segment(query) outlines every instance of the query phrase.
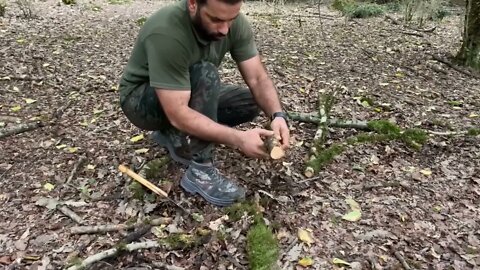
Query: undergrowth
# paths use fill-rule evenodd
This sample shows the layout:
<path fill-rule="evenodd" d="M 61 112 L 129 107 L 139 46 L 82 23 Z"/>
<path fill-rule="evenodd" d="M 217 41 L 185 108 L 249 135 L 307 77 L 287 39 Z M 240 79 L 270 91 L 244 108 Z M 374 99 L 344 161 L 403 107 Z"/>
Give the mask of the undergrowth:
<path fill-rule="evenodd" d="M 333 8 L 340 11 L 344 15 L 351 18 L 365 18 L 378 16 L 384 14 L 385 11 L 383 6 L 375 3 L 361 2 L 357 2 L 353 0 L 334 0 L 332 4 Z"/>

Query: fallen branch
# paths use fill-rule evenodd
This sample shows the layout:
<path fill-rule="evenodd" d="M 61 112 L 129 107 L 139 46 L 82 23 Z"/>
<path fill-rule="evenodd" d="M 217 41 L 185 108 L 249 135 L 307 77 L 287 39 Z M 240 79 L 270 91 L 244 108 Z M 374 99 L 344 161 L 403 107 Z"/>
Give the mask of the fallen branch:
<path fill-rule="evenodd" d="M 410 266 L 408 264 L 403 257 L 398 251 L 397 251 L 394 252 L 395 257 L 399 260 L 405 270 L 411 270 Z"/>
<path fill-rule="evenodd" d="M 0 139 L 3 138 L 13 135 L 22 133 L 24 132 L 33 130 L 43 126 L 43 123 L 39 121 L 35 121 L 37 122 L 23 123 L 22 123 L 12 127 L 4 128 L 0 129 Z"/>
<path fill-rule="evenodd" d="M 14 75 L 16 76 L 4 76 L 0 77 L 0 80 L 16 80 L 33 81 L 40 81 L 44 80 L 44 77 L 30 77 L 26 75 L 18 76 Z"/>
<path fill-rule="evenodd" d="M 86 234 L 105 233 L 114 231 L 129 230 L 139 227 L 143 225 L 149 224 L 153 226 L 156 226 L 164 224 L 169 224 L 172 219 L 170 218 L 158 218 L 152 220 L 148 222 L 133 224 L 112 224 L 93 226 L 79 226 L 71 228 L 71 234 Z"/>
<path fill-rule="evenodd" d="M 401 31 L 402 34 L 415 36 L 420 37 L 424 37 L 424 35 L 420 33 L 412 32 L 405 31 Z"/>
<path fill-rule="evenodd" d="M 87 205 L 83 202 L 73 202 L 69 201 L 61 202 L 55 199 L 51 198 L 46 198 L 42 197 L 36 201 L 36 205 L 42 206 L 47 208 L 48 209 L 52 210 L 56 209 L 62 213 L 66 216 L 70 218 L 74 221 L 79 224 L 83 224 L 83 219 L 74 212 L 67 207 L 67 205 L 76 206 L 82 206 Z"/>
<path fill-rule="evenodd" d="M 448 60 L 436 55 L 431 55 L 433 59 L 444 64 L 453 69 L 465 75 L 470 76 L 475 78 L 480 79 L 480 75 L 474 73 L 460 67 L 454 64 Z"/>
<path fill-rule="evenodd" d="M 144 242 L 140 242 L 128 244 L 124 246 L 121 246 L 106 250 L 88 257 L 79 264 L 76 264 L 68 268 L 68 270 L 76 270 L 85 269 L 94 263 L 98 262 L 107 258 L 113 257 L 117 255 L 121 251 L 133 251 L 141 249 L 146 249 L 158 247 L 162 245 L 156 241 L 146 241 Z"/>

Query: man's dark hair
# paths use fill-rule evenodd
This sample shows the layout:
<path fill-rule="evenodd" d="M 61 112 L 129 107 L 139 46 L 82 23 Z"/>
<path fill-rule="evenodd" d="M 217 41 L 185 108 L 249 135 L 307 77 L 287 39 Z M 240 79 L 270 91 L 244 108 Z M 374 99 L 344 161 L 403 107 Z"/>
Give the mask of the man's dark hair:
<path fill-rule="evenodd" d="M 243 0 L 218 0 L 223 2 L 225 3 L 233 5 L 237 4 L 242 1 L 245 1 Z M 197 0 L 197 4 L 200 6 L 202 6 L 206 4 L 208 0 Z"/>

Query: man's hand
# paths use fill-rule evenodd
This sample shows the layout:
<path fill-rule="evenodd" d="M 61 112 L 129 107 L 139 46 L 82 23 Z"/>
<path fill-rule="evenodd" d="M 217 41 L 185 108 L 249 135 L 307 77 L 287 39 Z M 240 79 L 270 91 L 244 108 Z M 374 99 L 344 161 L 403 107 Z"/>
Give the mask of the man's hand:
<path fill-rule="evenodd" d="M 268 130 L 256 128 L 256 129 L 247 130 L 242 132 L 239 137 L 239 141 L 238 146 L 243 153 L 248 156 L 254 158 L 268 158 L 269 156 L 266 150 L 263 139 L 274 135 L 274 132 Z"/>
<path fill-rule="evenodd" d="M 275 138 L 279 140 L 282 144 L 281 146 L 285 151 L 289 146 L 289 142 L 290 136 L 288 127 L 286 122 L 284 118 L 278 117 L 276 117 L 271 123 L 271 128 L 274 133 Z"/>

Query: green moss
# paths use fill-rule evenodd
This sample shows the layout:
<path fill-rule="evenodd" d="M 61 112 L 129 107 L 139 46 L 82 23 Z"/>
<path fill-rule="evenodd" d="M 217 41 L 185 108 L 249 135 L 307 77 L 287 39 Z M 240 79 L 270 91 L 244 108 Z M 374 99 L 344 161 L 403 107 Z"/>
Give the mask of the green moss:
<path fill-rule="evenodd" d="M 170 161 L 171 160 L 169 156 L 164 156 L 164 157 L 156 159 L 154 159 L 145 164 L 144 168 L 142 170 L 144 171 L 146 179 L 153 179 L 161 177 L 166 167 L 166 166 Z"/>
<path fill-rule="evenodd" d="M 411 147 L 412 147 L 416 149 L 422 148 L 420 147 L 427 142 L 428 136 L 426 132 L 424 130 L 420 129 L 406 129 L 401 135 L 401 137 L 402 141 Z"/>
<path fill-rule="evenodd" d="M 327 148 L 321 151 L 317 154 L 315 159 L 311 160 L 308 162 L 308 166 L 314 169 L 314 171 L 318 171 L 331 161 L 332 161 L 334 157 L 340 154 L 345 150 L 345 146 L 342 144 L 334 144 Z"/>
<path fill-rule="evenodd" d="M 127 244 L 122 242 L 120 242 L 120 243 L 116 245 L 117 251 L 117 252 L 126 251 L 127 251 Z"/>
<path fill-rule="evenodd" d="M 380 134 L 384 134 L 388 135 L 399 136 L 401 131 L 400 127 L 399 127 L 395 124 L 387 120 L 375 120 L 373 121 L 368 121 L 367 125 L 371 130 L 376 132 Z"/>
<path fill-rule="evenodd" d="M 275 266 L 279 256 L 279 252 L 277 240 L 269 227 L 262 222 L 258 222 L 253 225 L 250 229 L 247 234 L 247 253 L 249 260 L 250 269 L 255 270 L 270 270 Z"/>
<path fill-rule="evenodd" d="M 136 24 L 139 26 L 144 26 L 142 25 L 146 22 L 147 18 L 145 17 L 140 17 L 140 18 L 136 20 Z"/>
<path fill-rule="evenodd" d="M 145 194 L 145 190 L 144 190 L 142 185 L 138 182 L 137 181 L 133 181 L 128 187 L 129 191 L 133 194 L 133 198 L 140 200 L 143 200 L 143 198 Z"/>
<path fill-rule="evenodd" d="M 229 220 L 233 221 L 237 221 L 241 219 L 244 214 L 246 213 L 247 215 L 256 216 L 258 215 L 256 206 L 253 202 L 245 201 L 240 203 L 236 203 L 230 206 L 225 208 L 225 213 L 229 216 Z"/>
<path fill-rule="evenodd" d="M 332 8 L 342 12 L 343 13 L 352 6 L 356 4 L 354 0 L 334 0 L 331 6 Z"/>
<path fill-rule="evenodd" d="M 480 135 L 480 128 L 470 128 L 467 133 L 470 136 L 476 136 Z"/>
<path fill-rule="evenodd" d="M 195 235 L 179 233 L 172 233 L 165 238 L 160 240 L 163 244 L 165 244 L 171 249 L 187 249 L 192 247 L 196 245 L 197 240 L 195 236 Z"/>

